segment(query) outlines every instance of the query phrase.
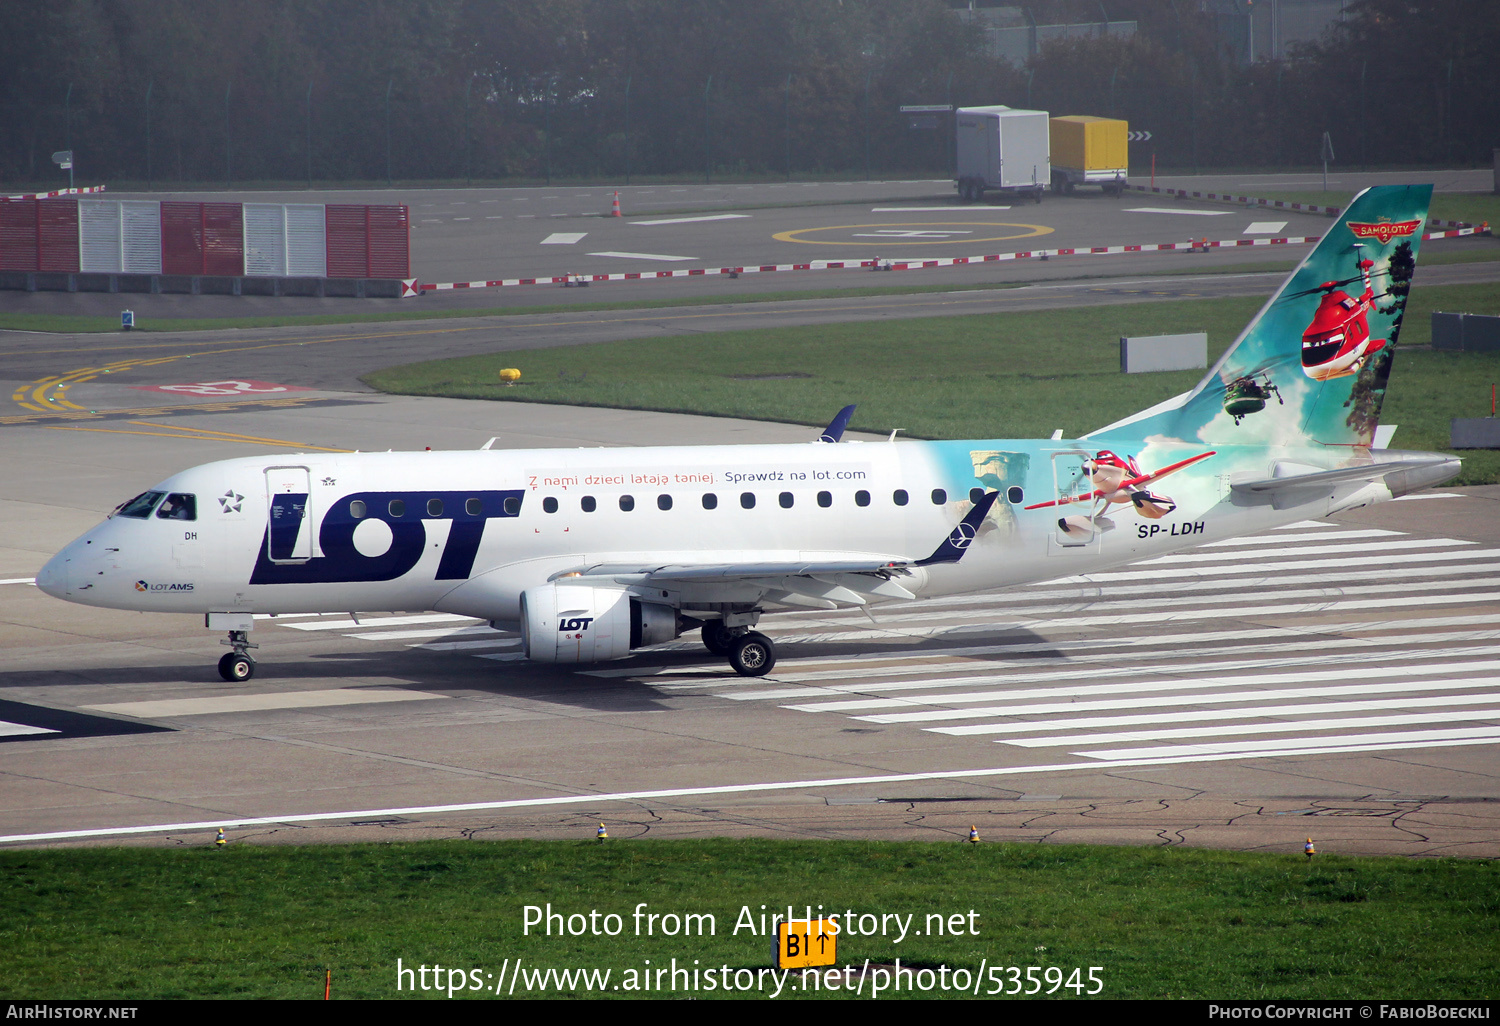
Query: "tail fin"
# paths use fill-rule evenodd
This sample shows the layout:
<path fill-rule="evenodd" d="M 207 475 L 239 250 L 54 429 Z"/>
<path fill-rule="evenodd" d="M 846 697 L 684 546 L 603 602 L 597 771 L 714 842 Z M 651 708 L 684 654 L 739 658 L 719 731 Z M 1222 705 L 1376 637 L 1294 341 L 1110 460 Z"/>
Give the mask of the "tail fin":
<path fill-rule="evenodd" d="M 1377 186 L 1358 194 L 1329 231 L 1198 385 L 1184 396 L 1092 434 L 1141 439 L 1163 436 L 1214 444 L 1245 442 L 1292 446 L 1372 444 L 1431 197 L 1432 186 Z"/>

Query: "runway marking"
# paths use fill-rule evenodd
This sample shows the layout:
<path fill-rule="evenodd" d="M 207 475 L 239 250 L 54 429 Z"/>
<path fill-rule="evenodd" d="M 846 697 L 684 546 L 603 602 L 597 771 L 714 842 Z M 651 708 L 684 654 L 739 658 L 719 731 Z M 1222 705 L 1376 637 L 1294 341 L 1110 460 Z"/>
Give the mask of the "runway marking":
<path fill-rule="evenodd" d="M 699 258 L 687 256 L 668 255 L 615 251 L 590 252 L 590 256 L 636 259 L 664 261 L 691 261 Z"/>
<path fill-rule="evenodd" d="M 201 429 L 179 428 L 175 425 L 152 425 L 166 429 L 151 431 L 134 431 L 122 429 L 53 424 L 43 426 L 49 430 L 80 431 L 102 433 L 111 433 L 173 438 L 188 440 L 231 442 L 243 444 L 270 445 L 277 447 L 291 447 L 300 451 L 311 451 L 347 453 L 353 450 L 315 446 L 281 440 L 254 438 L 250 436 L 236 436 L 230 433 L 206 431 Z M 185 434 L 184 431 L 197 431 L 197 434 Z"/>
<path fill-rule="evenodd" d="M 1125 208 L 1123 212 L 1204 216 L 1226 216 L 1234 212 L 1230 211 L 1202 210 L 1167 208 L 1141 207 L 1143 208 Z"/>
<path fill-rule="evenodd" d="M 589 233 L 583 232 L 567 232 L 565 233 L 552 233 L 541 241 L 540 245 L 569 245 L 576 244 Z"/>
<path fill-rule="evenodd" d="M 567 806 L 597 806 L 604 803 L 645 801 L 678 798 L 883 785 L 939 780 L 971 780 L 1078 771 L 1095 772 L 1104 767 L 1117 768 L 1184 765 L 1307 754 L 1399 750 L 1408 745 L 1379 743 L 1335 748 L 1270 750 L 1251 753 L 1190 754 L 1163 758 L 1123 758 L 1102 764 L 1095 756 L 1086 761 L 1069 763 L 797 780 L 583 794 L 472 803 L 370 809 L 243 818 L 217 817 L 211 820 L 127 826 L 0 836 L 0 843 L 25 843 L 171 832 L 209 832 L 222 827 L 237 828 L 285 824 Z M 1458 740 L 1437 740 L 1423 747 L 1443 747 L 1498 743 L 1500 738 L 1469 738 Z"/>
<path fill-rule="evenodd" d="M 1040 225 L 972 220 L 956 222 L 925 222 L 837 225 L 790 230 L 774 234 L 772 238 L 777 241 L 829 246 L 870 246 L 868 242 L 842 241 L 830 241 L 802 238 L 806 234 L 822 232 L 849 231 L 860 229 L 936 229 L 961 227 L 974 228 L 1007 228 L 1022 229 L 1017 232 L 981 237 L 963 241 L 977 243 L 1031 238 L 1053 233 L 1055 229 Z M 917 246 L 950 245 L 952 240 L 946 238 L 934 241 L 880 240 L 889 246 Z"/>
<path fill-rule="evenodd" d="M 4 721 L 0 721 L 0 736 L 22 736 L 55 733 L 60 733 L 57 730 Z"/>
<path fill-rule="evenodd" d="M 1324 699 L 1341 695 L 1389 694 L 1403 692 L 1458 690 L 1495 687 L 1493 676 L 1458 680 L 1416 682 L 1404 681 L 1374 685 L 1361 684 L 1269 690 L 1252 693 L 1216 693 L 1187 695 L 1184 700 L 1195 705 L 1273 701 L 1285 699 Z M 1050 716 L 1067 713 L 1114 709 L 1153 708 L 1165 703 L 1160 696 L 1138 698 L 1102 699 L 1083 702 L 1038 703 L 1027 706 L 1006 706 L 961 710 L 932 710 L 920 712 L 850 717 L 860 721 L 885 724 L 931 722 L 946 720 L 1035 715 Z M 1011 724 L 968 724 L 931 728 L 934 732 L 958 736 L 1013 732 Z M 1185 686 L 1182 690 L 1212 686 L 1199 681 Z M 1153 690 L 1177 690 L 1170 688 L 1157 688 Z"/>
<path fill-rule="evenodd" d="M 973 205 L 959 205 L 955 206 L 918 206 L 896 207 L 872 207 L 870 212 L 917 212 L 940 211 L 959 211 L 973 213 L 981 213 L 991 210 L 1008 210 L 1012 208 L 1007 205 L 1000 205 L 988 206 L 976 209 Z"/>
<path fill-rule="evenodd" d="M 80 708 L 112 714 L 121 714 L 143 719 L 243 712 L 400 702 L 445 698 L 449 696 L 415 691 L 348 688 L 316 691 L 226 695 L 200 698 L 151 700 L 83 706 Z"/>
<path fill-rule="evenodd" d="M 1079 746 L 1222 736 L 1226 737 L 1324 730 L 1448 722 L 1500 720 L 1500 695 L 1476 696 L 1489 704 L 1489 708 L 1464 712 L 1450 711 L 1362 717 L 1343 717 L 1266 723 L 1093 734 L 1064 735 L 1009 739 L 998 743 L 1030 748 Z M 1262 716 L 1277 716 L 1289 714 L 1286 709 L 1270 712 L 1261 711 Z"/>
<path fill-rule="evenodd" d="M 648 220 L 633 220 L 627 223 L 638 225 L 658 225 L 716 221 L 747 218 L 752 216 L 747 214 L 732 214 L 725 214 L 694 216 L 668 218 Z"/>
<path fill-rule="evenodd" d="M 1458 743 L 1500 743 L 1500 727 L 1416 731 L 1330 737 L 1308 737 L 1258 741 L 1247 741 L 1139 748 L 1126 748 L 1093 752 L 1071 753 L 1097 759 L 1114 761 L 1128 759 L 1167 757 L 1179 752 L 1198 752 L 1247 756 L 1291 745 L 1296 747 L 1296 754 L 1314 754 L 1321 748 L 1345 750 L 1344 746 L 1355 745 L 1357 750 L 1368 750 L 1370 746 L 1423 747 L 1423 741 L 1454 741 Z"/>
<path fill-rule="evenodd" d="M 1258 221 L 1252 223 L 1242 231 L 1243 235 L 1261 234 L 1274 235 L 1281 234 L 1287 223 L 1286 221 Z"/>

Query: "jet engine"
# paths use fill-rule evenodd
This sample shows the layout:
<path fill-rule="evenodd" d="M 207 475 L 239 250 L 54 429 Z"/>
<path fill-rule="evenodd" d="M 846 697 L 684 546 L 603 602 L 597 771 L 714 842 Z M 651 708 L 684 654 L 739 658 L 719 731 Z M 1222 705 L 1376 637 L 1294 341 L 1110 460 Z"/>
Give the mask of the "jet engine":
<path fill-rule="evenodd" d="M 623 588 L 559 582 L 525 590 L 521 596 L 521 629 L 525 656 L 533 661 L 549 663 L 586 663 L 625 658 L 633 649 L 671 641 L 681 635 L 684 625 L 675 607 L 644 601 Z"/>

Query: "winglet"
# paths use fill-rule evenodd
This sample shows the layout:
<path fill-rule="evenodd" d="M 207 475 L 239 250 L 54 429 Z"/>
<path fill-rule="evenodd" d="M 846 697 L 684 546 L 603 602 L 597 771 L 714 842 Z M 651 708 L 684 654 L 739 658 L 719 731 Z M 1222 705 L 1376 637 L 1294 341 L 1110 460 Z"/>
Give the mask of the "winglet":
<path fill-rule="evenodd" d="M 988 491 L 973 507 L 970 511 L 928 558 L 919 561 L 914 565 L 925 566 L 941 563 L 953 563 L 959 561 L 975 537 L 980 526 L 999 496 L 999 491 Z"/>
<path fill-rule="evenodd" d="M 835 443 L 839 442 L 856 408 L 855 403 L 844 407 L 838 412 L 825 429 L 818 440 L 827 443 Z"/>

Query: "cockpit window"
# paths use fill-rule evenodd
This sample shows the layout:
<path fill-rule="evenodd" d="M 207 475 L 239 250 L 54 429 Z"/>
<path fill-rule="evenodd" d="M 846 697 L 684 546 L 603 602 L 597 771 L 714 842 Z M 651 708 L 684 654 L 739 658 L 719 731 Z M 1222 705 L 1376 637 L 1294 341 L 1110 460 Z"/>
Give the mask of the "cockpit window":
<path fill-rule="evenodd" d="M 184 521 L 196 521 L 196 498 L 193 494 L 170 493 L 156 511 L 156 518 Z"/>
<path fill-rule="evenodd" d="M 148 518 L 152 510 L 163 497 L 165 493 L 157 491 L 148 491 L 134 498 L 117 508 L 115 515 L 140 519 Z"/>

